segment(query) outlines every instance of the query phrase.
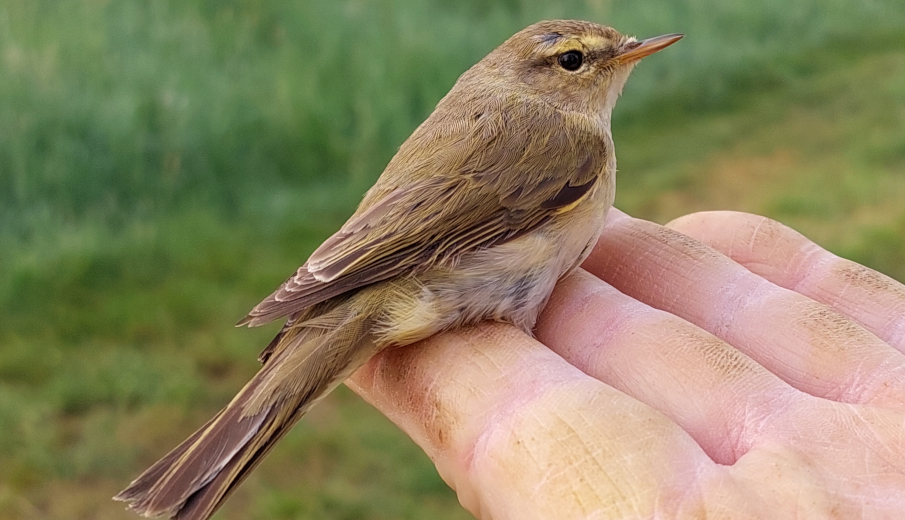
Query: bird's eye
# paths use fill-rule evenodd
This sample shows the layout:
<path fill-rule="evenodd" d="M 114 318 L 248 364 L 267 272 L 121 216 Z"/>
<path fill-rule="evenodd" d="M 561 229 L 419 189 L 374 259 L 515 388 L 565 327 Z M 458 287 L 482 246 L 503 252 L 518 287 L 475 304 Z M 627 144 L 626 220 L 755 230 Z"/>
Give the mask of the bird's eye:
<path fill-rule="evenodd" d="M 561 67 L 569 71 L 574 71 L 580 68 L 583 62 L 583 56 L 581 52 L 572 50 L 574 51 L 569 51 L 562 54 L 558 57 L 558 62 Z"/>

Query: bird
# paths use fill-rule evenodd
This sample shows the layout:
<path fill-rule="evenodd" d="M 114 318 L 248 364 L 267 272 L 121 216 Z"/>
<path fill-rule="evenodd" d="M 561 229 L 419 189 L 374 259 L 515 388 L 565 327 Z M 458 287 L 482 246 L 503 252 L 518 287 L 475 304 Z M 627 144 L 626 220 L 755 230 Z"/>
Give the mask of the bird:
<path fill-rule="evenodd" d="M 404 142 L 348 221 L 312 253 L 306 262 L 274 292 L 254 308 L 238 325 L 258 326 L 281 318 L 287 321 L 259 357 L 261 369 L 219 413 L 115 496 L 140 515 L 195 520 L 208 519 L 274 446 L 309 409 L 383 348 L 410 345 L 440 332 L 489 320 L 507 323 L 530 334 L 557 281 L 579 266 L 596 243 L 615 195 L 616 160 L 610 122 L 614 105 L 637 61 L 680 40 L 681 33 L 640 40 L 591 21 L 557 20 L 538 22 L 518 32 L 461 75 L 427 119 Z"/>

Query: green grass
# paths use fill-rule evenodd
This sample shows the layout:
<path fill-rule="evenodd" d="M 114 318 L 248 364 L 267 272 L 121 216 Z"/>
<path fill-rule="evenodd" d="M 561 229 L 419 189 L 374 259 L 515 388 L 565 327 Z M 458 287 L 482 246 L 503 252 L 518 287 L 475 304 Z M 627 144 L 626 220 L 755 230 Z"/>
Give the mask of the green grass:
<path fill-rule="evenodd" d="M 905 281 L 905 37 L 905 12 L 897 0 L 858 2 L 809 0 L 749 2 L 692 0 L 527 2 L 441 1 L 254 2 L 206 1 L 61 2 L 9 0 L 0 5 L 0 518 L 130 518 L 110 496 L 223 405 L 256 369 L 256 353 L 274 330 L 234 330 L 231 324 L 287 277 L 317 244 L 340 225 L 397 147 L 466 68 L 515 31 L 540 18 L 567 17 L 594 19 L 641 36 L 685 31 L 686 39 L 637 68 L 617 109 L 614 126 L 620 165 L 618 204 L 623 210 L 662 222 L 699 209 L 736 209 L 764 213 L 789 223 L 827 247 Z M 343 388 L 304 419 L 227 504 L 219 518 L 467 518 L 425 457 L 393 426 Z"/>

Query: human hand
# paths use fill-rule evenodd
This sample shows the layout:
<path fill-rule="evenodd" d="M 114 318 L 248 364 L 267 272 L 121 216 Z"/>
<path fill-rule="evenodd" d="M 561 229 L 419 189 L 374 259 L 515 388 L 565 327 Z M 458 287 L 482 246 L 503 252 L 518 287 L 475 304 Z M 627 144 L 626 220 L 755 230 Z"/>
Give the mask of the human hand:
<path fill-rule="evenodd" d="M 443 334 L 413 347 L 384 350 L 347 383 L 407 432 L 431 456 L 443 478 L 458 491 L 461 503 L 479 518 L 797 518 L 903 518 L 905 500 L 905 286 L 860 265 L 835 257 L 785 226 L 755 215 L 725 212 L 690 214 L 663 227 L 612 211 L 599 244 L 582 268 L 559 284 L 537 326 L 537 341 L 498 323 Z"/>

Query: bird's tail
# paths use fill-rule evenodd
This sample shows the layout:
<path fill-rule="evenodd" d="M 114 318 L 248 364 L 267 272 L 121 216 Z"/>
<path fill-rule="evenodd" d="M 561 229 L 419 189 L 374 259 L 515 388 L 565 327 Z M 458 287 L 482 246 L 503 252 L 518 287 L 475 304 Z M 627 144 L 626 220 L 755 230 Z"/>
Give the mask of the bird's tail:
<path fill-rule="evenodd" d="M 359 293 L 342 301 L 333 301 L 317 315 L 295 325 L 285 327 L 268 349 L 264 366 L 227 406 L 189 438 L 142 474 L 113 499 L 128 502 L 131 509 L 145 516 L 163 516 L 185 520 L 201 520 L 209 518 L 228 496 L 307 410 L 360 366 L 376 351 L 371 331 L 374 326 L 374 310 L 360 297 L 367 296 Z"/>

